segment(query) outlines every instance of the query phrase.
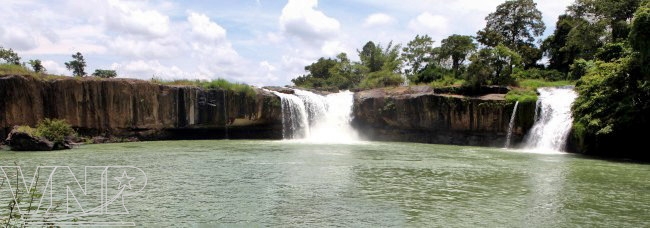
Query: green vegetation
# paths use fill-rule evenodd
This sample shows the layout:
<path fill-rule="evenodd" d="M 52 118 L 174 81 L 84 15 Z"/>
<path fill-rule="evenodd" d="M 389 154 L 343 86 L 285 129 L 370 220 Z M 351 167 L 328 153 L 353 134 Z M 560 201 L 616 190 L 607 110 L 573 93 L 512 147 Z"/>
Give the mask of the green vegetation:
<path fill-rule="evenodd" d="M 92 76 L 103 78 L 113 78 L 117 77 L 117 74 L 115 70 L 110 70 L 96 69 Z"/>
<path fill-rule="evenodd" d="M 233 91 L 237 93 L 241 93 L 246 94 L 246 96 L 252 97 L 256 96 L 257 92 L 252 86 L 245 84 L 237 83 L 233 83 L 228 81 L 224 79 L 216 79 L 211 81 L 203 80 L 189 80 L 185 79 L 168 81 L 153 77 L 150 81 L 153 83 L 165 85 L 188 86 L 192 86 L 201 87 L 207 89 L 221 89 Z"/>
<path fill-rule="evenodd" d="M 77 135 L 73 128 L 64 120 L 52 119 L 45 118 L 47 119 L 42 120 L 37 124 L 35 133 L 37 136 L 41 136 L 55 143 L 62 143 L 66 137 Z"/>
<path fill-rule="evenodd" d="M 582 151 L 591 153 L 649 159 L 650 155 L 638 150 L 623 151 L 615 149 L 624 144 L 630 148 L 644 148 L 645 137 L 639 133 L 647 130 L 650 125 L 650 76 L 647 68 L 650 63 L 648 57 L 649 47 L 647 43 L 650 36 L 647 27 L 650 23 L 650 2 L 644 1 L 625 0 L 614 4 L 600 0 L 585 1 L 577 1 L 572 7 L 575 12 L 586 12 L 597 15 L 604 29 L 601 33 L 608 37 L 600 46 L 599 51 L 589 58 L 589 62 L 578 60 L 574 63 L 588 67 L 576 66 L 577 70 L 584 71 L 584 75 L 575 86 L 579 95 L 572 108 L 574 115 L 574 136 L 578 139 Z M 577 17 L 586 17 L 574 12 Z M 579 8 L 585 6 L 592 6 L 593 8 Z"/>
<path fill-rule="evenodd" d="M 364 89 L 402 85 L 404 77 L 412 84 L 429 84 L 435 87 L 462 86 L 464 91 L 479 91 L 479 87 L 487 85 L 517 85 L 516 80 L 533 79 L 541 79 L 554 81 L 566 80 L 568 70 L 545 69 L 537 63 L 542 57 L 543 51 L 536 46 L 537 37 L 541 36 L 545 29 L 541 14 L 533 0 L 509 0 L 497 7 L 496 11 L 486 16 L 487 26 L 479 31 L 476 40 L 484 46 L 478 51 L 478 45 L 472 36 L 454 34 L 442 40 L 440 47 L 433 47 L 435 42 L 429 35 L 417 35 L 400 50 L 401 45 L 393 45 L 392 42 L 385 48 L 371 41 L 367 42 L 358 53 L 360 62 L 350 62 L 346 53 L 339 54 L 336 59 L 320 57 L 316 62 L 304 68 L 310 73 L 291 80 L 297 86 L 327 90 L 331 88 L 346 89 Z"/>
<path fill-rule="evenodd" d="M 538 94 L 535 90 L 527 89 L 515 89 L 507 93 L 505 97 L 508 102 L 514 102 L 519 101 L 519 103 L 532 103 L 536 102 L 538 98 Z"/>
<path fill-rule="evenodd" d="M 525 79 L 517 81 L 519 87 L 514 87 L 511 91 L 507 93 L 505 97 L 507 101 L 512 102 L 518 101 L 521 103 L 532 102 L 536 102 L 538 98 L 537 89 L 541 87 L 550 87 L 569 86 L 574 85 L 574 82 L 566 80 L 560 81 L 549 81 L 541 79 Z"/>
<path fill-rule="evenodd" d="M 6 49 L 1 46 L 0 47 L 0 60 L 3 60 L 6 64 L 20 65 L 20 58 L 17 53 L 16 53 L 10 48 L 11 49 Z"/>
<path fill-rule="evenodd" d="M 67 137 L 76 136 L 76 132 L 72 128 L 65 120 L 51 119 L 46 119 L 39 121 L 35 129 L 29 126 L 19 126 L 15 131 L 26 133 L 32 136 L 37 137 L 43 137 L 55 143 L 63 143 Z"/>
<path fill-rule="evenodd" d="M 486 27 L 477 33 L 477 40 L 484 45 L 493 48 L 502 45 L 519 55 L 523 64 L 526 68 L 537 67 L 537 62 L 542 56 L 542 51 L 535 47 L 535 42 L 536 38 L 542 35 L 546 28 L 542 18 L 542 14 L 536 7 L 537 4 L 532 0 L 509 0 L 499 5 L 495 12 L 491 13 L 485 18 L 486 22 Z M 509 65 L 514 65 L 511 61 Z"/>
<path fill-rule="evenodd" d="M 32 68 L 34 72 L 39 73 L 45 73 L 46 71 L 46 69 L 42 64 L 41 60 L 35 59 L 37 60 L 29 60 L 29 64 Z"/>
<path fill-rule="evenodd" d="M 522 80 L 518 81 L 519 87 L 530 89 L 534 90 L 541 87 L 549 87 L 568 86 L 576 84 L 572 81 L 565 80 L 561 81 L 549 81 L 537 79 L 529 79 L 525 80 Z"/>
<path fill-rule="evenodd" d="M 22 66 L 23 65 L 8 64 L 4 63 L 6 64 L 0 64 L 0 75 L 6 76 L 7 75 L 38 75 L 38 73 L 31 71 L 28 69 Z"/>
<path fill-rule="evenodd" d="M 86 64 L 85 60 L 83 56 L 80 52 L 75 53 L 77 54 L 72 55 L 73 60 L 69 62 L 66 62 L 65 65 L 67 69 L 72 71 L 73 72 L 73 76 L 78 77 L 82 77 L 86 76 L 86 74 L 85 70 Z"/>

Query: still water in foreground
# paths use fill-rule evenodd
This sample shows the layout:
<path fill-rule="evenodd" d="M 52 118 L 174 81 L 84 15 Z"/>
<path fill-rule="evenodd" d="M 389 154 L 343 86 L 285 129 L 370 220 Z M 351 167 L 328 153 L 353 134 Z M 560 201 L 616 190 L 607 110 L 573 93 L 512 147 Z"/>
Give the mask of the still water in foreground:
<path fill-rule="evenodd" d="M 539 154 L 497 149 L 419 144 L 372 142 L 350 145 L 312 144 L 281 141 L 165 141 L 116 144 L 88 145 L 73 150 L 47 153 L 0 151 L 0 166 L 13 165 L 14 160 L 25 169 L 25 176 L 33 176 L 35 166 L 70 166 L 83 185 L 83 167 L 118 165 L 138 167 L 147 174 L 148 182 L 142 192 L 124 199 L 128 214 L 110 217 L 134 223 L 139 226 L 203 226 L 226 225 L 255 226 L 442 226 L 517 226 L 572 227 L 576 226 L 623 227 L 650 227 L 650 165 L 623 163 L 595 160 L 567 154 Z M 140 186 L 135 179 L 133 185 L 134 189 Z"/>

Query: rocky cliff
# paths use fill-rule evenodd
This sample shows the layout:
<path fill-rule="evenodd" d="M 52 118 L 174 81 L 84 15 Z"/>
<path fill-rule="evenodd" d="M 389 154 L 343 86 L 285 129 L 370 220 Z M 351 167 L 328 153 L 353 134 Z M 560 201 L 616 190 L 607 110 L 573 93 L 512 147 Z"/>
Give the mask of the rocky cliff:
<path fill-rule="evenodd" d="M 68 78 L 64 79 L 43 80 L 27 76 L 6 76 L 0 78 L 0 135 L 4 139 L 14 125 L 34 125 L 43 118 L 51 118 L 64 119 L 80 132 L 89 135 L 137 136 L 143 138 L 167 139 L 194 138 L 281 138 L 281 111 L 279 98 L 260 89 L 256 96 L 224 90 L 208 90 L 197 87 L 160 85 L 141 80 L 119 79 Z"/>
<path fill-rule="evenodd" d="M 359 92 L 355 94 L 354 115 L 354 124 L 367 139 L 372 140 L 417 142 L 428 143 L 485 146 L 504 146 L 514 103 L 505 101 L 505 94 L 490 94 L 474 97 L 446 94 L 439 94 L 428 86 L 419 86 L 415 87 L 402 87 L 391 89 L 378 89 Z M 533 123 L 534 103 L 520 104 L 513 132 L 513 145 L 521 141 L 526 133 Z"/>

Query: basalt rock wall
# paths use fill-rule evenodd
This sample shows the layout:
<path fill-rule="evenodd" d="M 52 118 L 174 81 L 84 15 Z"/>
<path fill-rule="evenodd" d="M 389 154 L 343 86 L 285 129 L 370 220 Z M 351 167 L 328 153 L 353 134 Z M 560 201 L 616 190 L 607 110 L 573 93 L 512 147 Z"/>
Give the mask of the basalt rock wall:
<path fill-rule="evenodd" d="M 503 94 L 488 94 L 481 96 L 473 97 L 445 94 L 440 94 L 427 86 L 395 89 L 381 89 L 362 91 L 355 94 L 354 115 L 354 125 L 367 140 L 398 141 L 444 144 L 504 147 L 514 104 L 505 100 Z M 519 104 L 512 137 L 512 144 L 515 145 L 523 140 L 525 133 L 532 127 L 535 108 L 535 103 Z"/>
<path fill-rule="evenodd" d="M 88 135 L 105 135 L 123 137 L 136 136 L 144 139 L 209 138 L 281 138 L 281 111 L 279 98 L 260 89 L 256 95 L 252 96 L 228 90 L 210 89 L 188 86 L 174 86 L 162 85 L 140 80 L 124 79 L 106 79 L 78 78 L 43 80 L 28 76 L 0 76 L 0 136 L 3 140 L 14 125 L 26 125 L 35 126 L 39 120 L 46 118 L 64 119 L 81 133 Z"/>

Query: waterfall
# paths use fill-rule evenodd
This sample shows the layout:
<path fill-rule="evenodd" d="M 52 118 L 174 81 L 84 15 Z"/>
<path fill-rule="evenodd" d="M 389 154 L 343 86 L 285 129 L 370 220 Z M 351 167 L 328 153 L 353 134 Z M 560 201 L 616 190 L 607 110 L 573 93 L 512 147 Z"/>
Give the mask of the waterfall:
<path fill-rule="evenodd" d="M 352 143 L 358 141 L 358 132 L 351 126 L 352 114 L 352 109 L 354 101 L 353 97 L 353 93 L 349 91 L 342 92 L 328 95 L 324 97 L 327 104 L 327 108 L 322 116 L 318 118 L 313 126 L 311 135 L 306 139 L 311 142 L 324 143 Z"/>
<path fill-rule="evenodd" d="M 573 118 L 571 114 L 571 107 L 577 96 L 577 94 L 572 87 L 561 87 L 559 88 L 542 88 L 538 89 L 539 95 L 537 106 L 535 123 L 527 135 L 525 143 L 525 148 L 540 151 L 555 151 L 553 152 L 563 151 L 570 131 L 572 126 Z"/>
<path fill-rule="evenodd" d="M 519 103 L 517 100 L 514 106 L 512 114 L 510 119 L 509 126 L 507 134 L 506 142 L 504 147 L 507 148 L 509 148 L 510 147 L 512 132 L 514 126 L 517 109 Z"/>
<path fill-rule="evenodd" d="M 277 92 L 272 92 L 281 98 L 282 102 L 283 134 L 283 139 L 298 139 L 305 141 L 316 143 L 350 143 L 358 140 L 358 135 L 351 125 L 353 100 L 353 93 L 348 91 L 322 96 L 305 90 L 294 89 L 295 94 L 285 94 Z"/>
<path fill-rule="evenodd" d="M 281 98 L 282 117 L 283 131 L 283 139 L 290 139 L 303 138 L 309 135 L 309 125 L 308 116 L 305 105 L 302 100 L 298 97 L 294 95 L 286 94 L 273 91 L 274 94 Z"/>

